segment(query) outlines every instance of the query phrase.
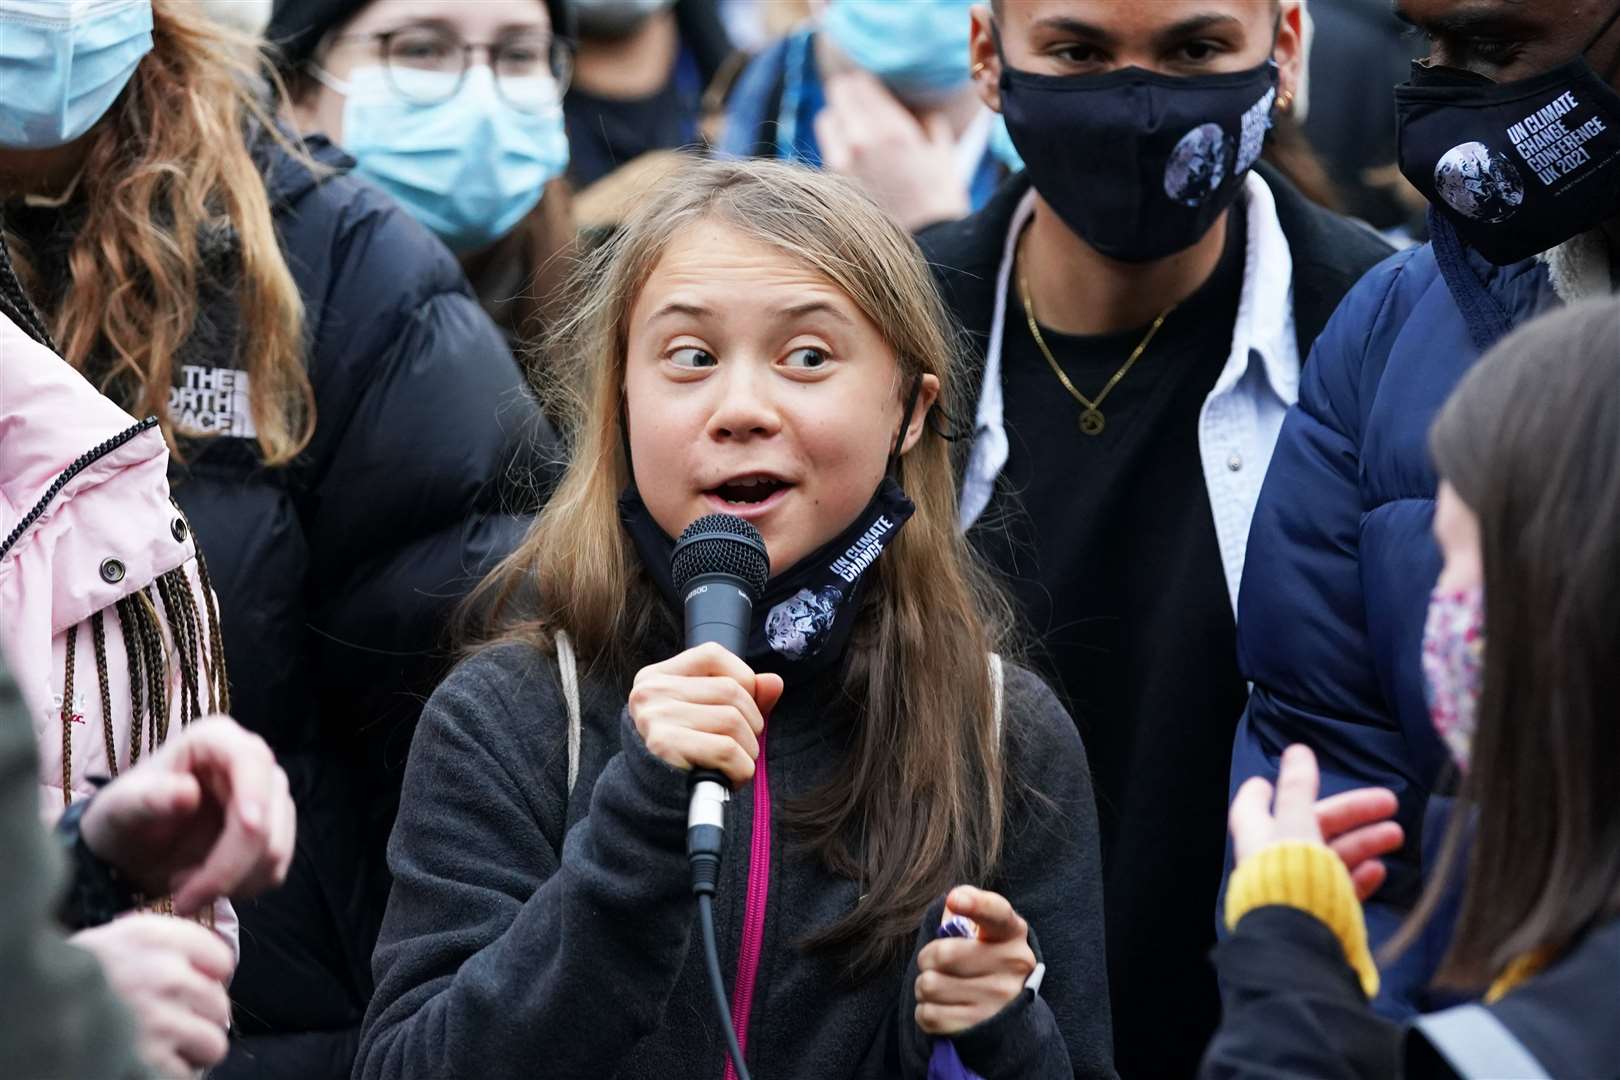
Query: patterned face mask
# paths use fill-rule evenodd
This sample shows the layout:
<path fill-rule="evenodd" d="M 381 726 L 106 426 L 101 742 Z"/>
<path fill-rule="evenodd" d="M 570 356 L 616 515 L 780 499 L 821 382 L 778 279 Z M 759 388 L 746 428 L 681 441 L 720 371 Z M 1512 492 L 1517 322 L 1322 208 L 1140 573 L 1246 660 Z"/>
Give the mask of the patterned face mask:
<path fill-rule="evenodd" d="M 1477 708 L 1482 689 L 1485 640 L 1483 587 L 1478 586 L 1462 590 L 1435 590 L 1431 596 L 1422 644 L 1422 662 L 1431 717 L 1437 731 L 1461 769 L 1466 772 L 1477 722 Z"/>

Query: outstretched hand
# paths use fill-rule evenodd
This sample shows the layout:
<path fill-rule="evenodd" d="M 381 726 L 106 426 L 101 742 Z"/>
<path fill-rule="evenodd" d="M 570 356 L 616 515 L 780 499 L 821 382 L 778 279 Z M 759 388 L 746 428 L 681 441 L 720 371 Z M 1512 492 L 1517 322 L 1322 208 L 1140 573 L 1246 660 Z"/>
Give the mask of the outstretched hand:
<path fill-rule="evenodd" d="M 283 882 L 291 862 L 296 834 L 296 815 L 286 776 L 264 741 L 223 715 L 197 721 L 98 792 L 80 824 L 88 848 L 148 894 L 172 894 L 176 913 L 191 914 L 220 897 L 248 897 Z"/>
<path fill-rule="evenodd" d="M 918 974 L 915 985 L 915 1023 L 928 1035 L 943 1036 L 958 1034 L 994 1016 L 1021 994 L 1037 963 L 1028 941 L 1028 924 L 1007 899 L 996 893 L 964 885 L 951 890 L 946 903 L 946 916 L 960 915 L 971 920 L 977 929 L 974 937 L 942 937 L 927 944 L 918 955 Z"/>
<path fill-rule="evenodd" d="M 1241 785 L 1230 807 L 1229 822 L 1237 864 L 1272 844 L 1283 841 L 1323 842 L 1338 854 L 1349 872 L 1359 900 L 1365 901 L 1383 884 L 1388 871 L 1379 857 L 1399 849 L 1405 840 L 1401 825 L 1391 820 L 1398 806 L 1395 794 L 1384 788 L 1360 788 L 1318 800 L 1319 778 L 1316 759 L 1308 747 L 1296 743 L 1284 750 L 1273 800 L 1273 784 L 1258 776 Z"/>

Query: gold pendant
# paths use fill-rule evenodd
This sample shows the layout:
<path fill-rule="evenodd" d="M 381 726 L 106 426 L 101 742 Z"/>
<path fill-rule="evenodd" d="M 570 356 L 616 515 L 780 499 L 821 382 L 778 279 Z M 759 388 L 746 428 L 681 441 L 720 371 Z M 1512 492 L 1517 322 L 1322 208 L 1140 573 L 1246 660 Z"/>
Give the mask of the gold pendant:
<path fill-rule="evenodd" d="M 1105 421 L 1102 413 L 1095 408 L 1088 408 L 1079 415 L 1079 427 L 1081 432 L 1089 436 L 1096 436 L 1101 434 L 1105 427 Z"/>

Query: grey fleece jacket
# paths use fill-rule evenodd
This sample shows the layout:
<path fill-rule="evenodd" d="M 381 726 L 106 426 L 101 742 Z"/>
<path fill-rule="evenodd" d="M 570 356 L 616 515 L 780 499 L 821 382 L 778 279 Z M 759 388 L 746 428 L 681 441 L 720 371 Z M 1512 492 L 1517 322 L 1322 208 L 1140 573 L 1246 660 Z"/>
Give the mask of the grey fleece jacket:
<path fill-rule="evenodd" d="M 721 1078 L 724 1039 L 708 994 L 685 853 L 686 778 L 647 751 L 625 709 L 627 686 L 582 680 L 583 743 L 578 781 L 571 798 L 566 791 L 566 714 L 555 662 L 524 646 L 490 648 L 460 665 L 430 699 L 412 745 L 399 818 L 387 852 L 395 881 L 374 959 L 376 990 L 363 1026 L 356 1080 L 530 1077 Z M 1004 715 L 1008 764 L 1021 787 L 1011 800 L 1003 866 L 989 887 L 1005 893 L 1038 934 L 1037 953 L 1048 966 L 1044 985 L 955 1041 L 965 1063 L 987 1079 L 1113 1076 L 1095 809 L 1087 762 L 1072 721 L 1037 676 L 1008 666 Z M 844 759 L 853 717 L 831 681 L 790 688 L 767 723 L 765 743 L 773 821 L 765 931 L 746 1046 L 750 1071 L 759 1078 L 924 1077 L 931 1045 L 913 1021 L 915 957 L 860 983 L 846 981 L 836 957 L 803 951 L 797 942 L 836 920 L 857 902 L 858 884 L 832 875 L 776 821 L 785 801 L 808 792 Z M 736 976 L 748 884 L 754 784 L 733 798 L 715 912 L 728 994 Z M 941 904 L 920 925 L 916 948 L 932 939 Z"/>

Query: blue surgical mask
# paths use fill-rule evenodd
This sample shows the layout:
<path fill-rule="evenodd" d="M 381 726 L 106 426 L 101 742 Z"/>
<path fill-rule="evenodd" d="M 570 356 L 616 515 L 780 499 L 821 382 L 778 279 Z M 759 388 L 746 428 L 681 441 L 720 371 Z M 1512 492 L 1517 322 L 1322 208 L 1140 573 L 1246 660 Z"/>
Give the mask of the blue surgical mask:
<path fill-rule="evenodd" d="M 67 144 L 88 132 L 106 113 L 130 81 L 140 61 L 153 48 L 151 0 L 0 0 L 0 146 L 19 149 L 45 149 Z"/>
<path fill-rule="evenodd" d="M 355 172 L 383 188 L 458 254 L 479 250 L 508 234 L 540 201 L 545 184 L 560 175 L 568 164 L 568 149 L 559 94 L 552 79 L 502 80 L 505 94 L 523 93 L 522 110 L 503 98 L 489 66 L 479 64 L 466 72 L 462 86 L 453 96 L 427 105 L 403 97 L 395 84 L 405 78 L 420 90 L 411 96 L 429 100 L 442 97 L 457 75 L 426 71 L 386 71 L 380 67 L 358 68 L 345 83 L 316 68 L 316 79 L 344 95 L 344 147 L 357 161 Z"/>
<path fill-rule="evenodd" d="M 971 0 L 832 0 L 821 20 L 820 27 L 854 64 L 880 78 L 897 96 L 913 101 L 936 99 L 966 85 L 970 79 L 969 49 Z"/>

